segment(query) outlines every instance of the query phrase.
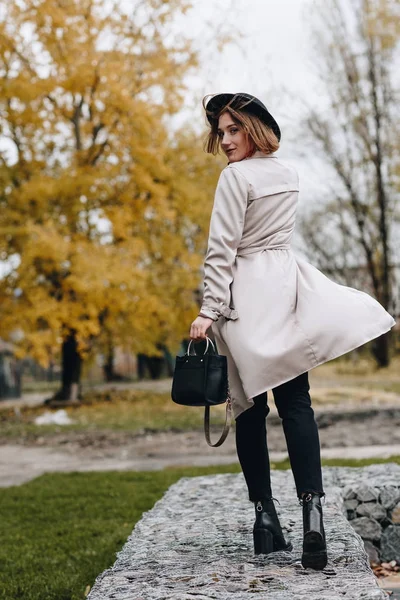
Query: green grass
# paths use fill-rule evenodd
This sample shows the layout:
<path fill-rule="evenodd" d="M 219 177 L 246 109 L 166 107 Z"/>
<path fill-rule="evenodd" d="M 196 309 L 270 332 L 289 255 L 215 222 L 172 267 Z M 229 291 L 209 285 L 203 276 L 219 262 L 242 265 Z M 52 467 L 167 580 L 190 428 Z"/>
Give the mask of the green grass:
<path fill-rule="evenodd" d="M 52 381 L 29 381 L 22 379 L 22 390 L 23 394 L 36 393 L 43 393 L 57 391 L 60 387 L 60 380 Z"/>
<path fill-rule="evenodd" d="M 116 552 L 121 548 L 132 529 L 144 511 L 149 510 L 171 484 L 183 476 L 238 471 L 239 467 L 235 465 L 231 467 L 189 468 L 170 469 L 154 472 L 125 472 L 54 474 L 42 476 L 22 486 L 0 490 L 0 599 L 5 600 L 17 599 L 30 600 L 82 600 L 88 585 L 92 585 L 96 576 L 102 571 L 113 564 Z"/>
<path fill-rule="evenodd" d="M 46 425 L 35 425 L 34 419 L 50 409 L 43 406 L 27 407 L 16 410 L 12 408 L 2 408 L 0 402 L 0 441 L 7 442 L 22 440 L 26 443 L 40 437 L 45 438 L 59 432 L 65 434 L 76 431 L 97 432 L 118 431 L 136 434 L 147 432 L 202 430 L 204 409 L 200 407 L 186 407 L 175 404 L 168 393 L 153 393 L 148 391 L 130 390 L 117 390 L 104 392 L 86 393 L 82 406 L 65 409 L 74 423 L 68 426 Z M 353 399 L 359 401 L 369 395 L 376 396 L 375 390 L 380 390 L 400 393 L 400 383 L 393 381 L 379 382 L 372 381 L 367 384 L 359 382 L 353 383 L 354 389 Z M 315 407 L 329 403 L 349 402 L 352 390 L 336 388 L 325 390 L 324 394 L 316 387 L 312 395 L 313 403 Z M 225 407 L 222 405 L 211 408 L 212 424 L 220 428 L 224 421 Z M 367 389 L 365 395 L 362 389 Z M 270 404 L 272 399 L 270 394 Z"/>
<path fill-rule="evenodd" d="M 170 485 L 183 476 L 194 476 L 213 473 L 240 472 L 239 464 L 226 466 L 169 468 L 162 471 L 53 474 L 44 475 L 22 486 L 7 488 L 0 491 L 0 600 L 82 600 L 98 574 L 115 563 L 115 552 L 121 549 L 132 529 L 144 511 L 150 510 Z M 400 456 L 385 460 L 375 460 L 351 461 L 335 460 L 323 461 L 326 466 L 360 466 L 380 462 L 395 462 L 400 465 Z M 288 468 L 288 462 L 275 463 L 274 468 Z"/>
<path fill-rule="evenodd" d="M 20 438 L 27 440 L 50 435 L 60 431 L 64 433 L 71 431 L 101 431 L 108 430 L 128 431 L 132 433 L 140 433 L 144 431 L 183 431 L 203 428 L 204 409 L 200 407 L 187 407 L 178 405 L 173 402 L 168 394 L 151 393 L 147 391 L 129 390 L 108 392 L 90 393 L 84 396 L 83 406 L 65 409 L 75 424 L 60 427 L 55 425 L 35 425 L 34 418 L 50 409 L 43 406 L 21 408 L 19 412 L 11 408 L 5 409 L 0 409 L 0 439 L 11 441 Z M 220 426 L 224 421 L 225 409 L 224 405 L 211 408 L 212 423 Z"/>
<path fill-rule="evenodd" d="M 88 390 L 84 392 L 83 406 L 67 409 L 68 414 L 76 423 L 62 427 L 54 425 L 39 426 L 34 424 L 34 418 L 49 409 L 43 406 L 16 410 L 3 408 L 0 401 L 0 442 L 22 440 L 26 443 L 38 437 L 48 437 L 60 431 L 66 434 L 70 431 L 89 432 L 126 431 L 133 434 L 146 432 L 201 430 L 203 426 L 203 408 L 179 406 L 172 402 L 169 393 L 161 393 L 131 389 L 116 389 L 105 391 Z M 395 355 L 388 368 L 378 369 L 372 359 L 363 357 L 355 364 L 349 360 L 340 360 L 330 361 L 312 370 L 310 376 L 313 405 L 317 407 L 327 404 L 354 401 L 362 405 L 369 397 L 378 398 L 381 391 L 383 405 L 385 398 L 385 391 L 400 395 L 400 356 Z M 224 421 L 224 405 L 212 408 L 212 422 L 219 428 Z M 42 384 L 35 382 L 30 382 L 32 389 Z M 332 380 L 344 387 L 330 386 Z M 58 383 L 46 383 L 50 388 Z M 270 392 L 269 399 L 272 404 L 272 396 Z"/>

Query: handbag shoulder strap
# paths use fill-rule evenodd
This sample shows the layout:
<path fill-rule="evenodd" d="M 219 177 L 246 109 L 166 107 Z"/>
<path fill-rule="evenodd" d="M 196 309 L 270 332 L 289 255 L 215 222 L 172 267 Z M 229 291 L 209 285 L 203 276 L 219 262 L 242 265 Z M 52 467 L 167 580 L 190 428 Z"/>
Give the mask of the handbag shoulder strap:
<path fill-rule="evenodd" d="M 229 432 L 231 423 L 232 415 L 231 401 L 229 397 L 226 402 L 226 408 L 225 423 L 220 437 L 216 443 L 211 443 L 210 434 L 210 406 L 205 406 L 204 419 L 204 427 L 205 437 L 207 442 L 209 446 L 213 447 L 217 447 L 221 445 L 225 440 Z"/>

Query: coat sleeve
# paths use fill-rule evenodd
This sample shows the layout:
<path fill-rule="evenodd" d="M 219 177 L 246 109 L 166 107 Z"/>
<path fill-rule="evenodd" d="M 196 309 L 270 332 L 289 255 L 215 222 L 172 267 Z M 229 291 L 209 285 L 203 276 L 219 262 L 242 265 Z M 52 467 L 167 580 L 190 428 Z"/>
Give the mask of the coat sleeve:
<path fill-rule="evenodd" d="M 237 249 L 241 240 L 249 193 L 249 184 L 243 175 L 236 168 L 228 166 L 222 171 L 217 185 L 211 217 L 208 244 L 204 265 L 204 289 L 203 300 L 200 313 L 217 321 L 221 315 L 229 319 L 234 320 L 238 318 L 237 310 L 230 308 L 231 295 L 229 290 L 233 279 L 233 268 Z"/>

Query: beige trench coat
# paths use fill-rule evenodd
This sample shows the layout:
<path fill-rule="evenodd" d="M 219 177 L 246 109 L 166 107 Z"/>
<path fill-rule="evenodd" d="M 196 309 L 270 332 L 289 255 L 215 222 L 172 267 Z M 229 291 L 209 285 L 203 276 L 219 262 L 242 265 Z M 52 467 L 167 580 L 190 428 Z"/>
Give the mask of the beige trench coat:
<path fill-rule="evenodd" d="M 254 404 L 252 398 L 285 382 L 323 363 L 346 353 L 385 333 L 393 327 L 395 320 L 374 298 L 364 292 L 335 283 L 306 261 L 296 256 L 290 247 L 294 229 L 299 187 L 297 171 L 274 155 L 257 151 L 252 157 L 230 164 L 222 171 L 217 186 L 210 224 L 208 247 L 204 267 L 204 293 L 201 313 L 214 319 L 212 326 L 219 353 L 227 356 L 232 407 L 235 418 Z"/>

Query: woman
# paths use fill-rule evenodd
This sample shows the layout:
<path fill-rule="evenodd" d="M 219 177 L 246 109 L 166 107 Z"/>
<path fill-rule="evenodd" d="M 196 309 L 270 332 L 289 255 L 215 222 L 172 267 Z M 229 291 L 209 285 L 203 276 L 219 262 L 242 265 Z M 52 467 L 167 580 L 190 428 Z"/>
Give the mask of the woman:
<path fill-rule="evenodd" d="M 238 456 L 248 488 L 249 498 L 255 505 L 256 515 L 253 531 L 255 554 L 293 549 L 283 535 L 272 497 L 269 459 L 266 438 L 267 390 L 272 389 L 278 413 L 281 418 L 298 497 L 303 507 L 304 532 L 302 562 L 304 567 L 322 569 L 328 563 L 321 503 L 324 494 L 321 469 L 319 437 L 309 394 L 308 370 L 339 356 L 387 332 L 396 322 L 375 299 L 365 293 L 333 282 L 306 261 L 294 255 L 291 248 L 299 190 L 297 171 L 276 156 L 281 134 L 278 124 L 259 99 L 244 93 L 214 95 L 204 107 L 210 127 L 205 151 L 215 154 L 222 148 L 229 161 L 219 177 L 211 218 L 208 245 L 204 268 L 204 295 L 200 313 L 190 327 L 190 338 L 195 341 L 204 340 L 211 325 L 219 352 L 227 356 L 232 408 L 236 423 L 236 443 Z"/>

